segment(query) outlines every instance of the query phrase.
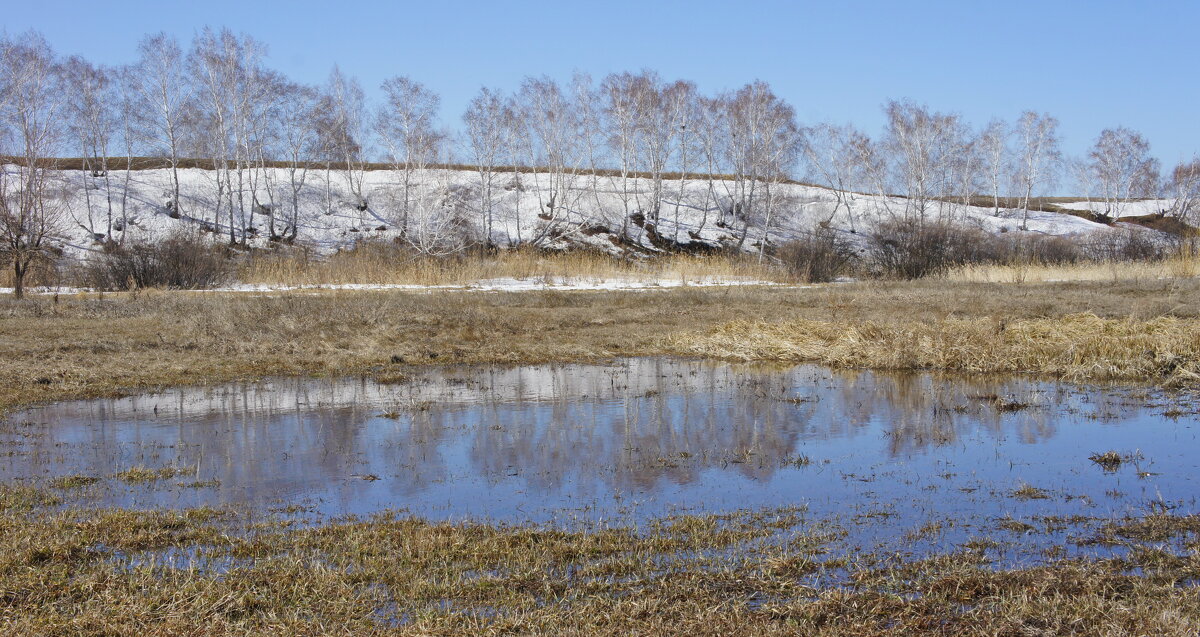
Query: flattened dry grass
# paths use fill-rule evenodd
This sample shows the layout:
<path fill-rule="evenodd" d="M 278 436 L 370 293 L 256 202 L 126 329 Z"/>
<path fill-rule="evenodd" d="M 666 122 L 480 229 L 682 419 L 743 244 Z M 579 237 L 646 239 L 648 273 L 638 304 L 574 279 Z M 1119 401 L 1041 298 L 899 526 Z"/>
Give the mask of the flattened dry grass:
<path fill-rule="evenodd" d="M 960 371 L 974 373 L 1035 373 L 1076 381 L 1091 380 L 1144 381 L 1181 385 L 1200 381 L 1200 322 L 1192 318 L 1161 317 L 1145 320 L 1130 318 L 1111 319 L 1089 314 L 1073 314 L 1054 318 L 951 318 L 926 323 L 908 320 L 855 322 L 801 320 L 780 322 L 734 321 L 702 333 L 671 336 L 671 345 L 691 354 L 719 358 L 816 362 L 837 367 Z"/>

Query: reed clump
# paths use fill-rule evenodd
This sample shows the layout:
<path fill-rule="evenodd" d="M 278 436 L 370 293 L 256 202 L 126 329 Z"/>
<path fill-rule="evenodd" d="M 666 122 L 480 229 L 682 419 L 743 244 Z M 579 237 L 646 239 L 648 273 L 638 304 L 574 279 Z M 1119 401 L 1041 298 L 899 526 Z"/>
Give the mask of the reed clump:
<path fill-rule="evenodd" d="M 1200 258 L 1190 255 L 1177 255 L 1159 260 L 1131 261 L 1084 261 L 1053 263 L 1032 262 L 990 263 L 977 263 L 964 265 L 951 270 L 946 275 L 947 280 L 957 282 L 1028 284 L 1075 282 L 1138 281 L 1162 281 L 1190 279 L 1200 276 Z"/>
<path fill-rule="evenodd" d="M 473 251 L 457 255 L 437 257 L 419 254 L 396 245 L 365 242 L 359 246 L 327 256 L 315 256 L 303 252 L 254 254 L 243 262 L 235 278 L 241 283 L 274 286 L 376 285 L 465 286 L 496 279 L 511 279 L 552 284 L 566 282 L 601 282 L 617 280 L 698 282 L 717 280 L 783 281 L 789 274 L 746 255 L 726 254 L 702 255 L 679 254 L 640 258 L 635 256 L 618 257 L 596 251 L 580 250 L 559 252 L 531 249 Z"/>

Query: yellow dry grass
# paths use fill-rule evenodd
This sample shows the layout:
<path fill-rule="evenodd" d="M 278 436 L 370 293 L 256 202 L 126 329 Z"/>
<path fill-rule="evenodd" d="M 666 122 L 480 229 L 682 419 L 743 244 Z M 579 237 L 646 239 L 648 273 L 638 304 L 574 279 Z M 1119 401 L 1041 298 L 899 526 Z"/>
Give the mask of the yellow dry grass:
<path fill-rule="evenodd" d="M 1007 320 L 1002 318 L 953 318 L 931 322 L 895 321 L 838 322 L 805 320 L 779 322 L 733 321 L 701 334 L 671 335 L 669 344 L 692 355 L 750 360 L 809 361 L 840 367 L 888 369 L 930 369 L 976 373 L 1036 373 L 1072 380 L 1146 381 L 1177 384 L 1200 381 L 1200 321 L 1190 318 L 1160 317 L 1147 320 L 1132 318 L 1109 319 L 1085 313 L 1057 317 Z"/>
<path fill-rule="evenodd" d="M 993 283 L 1041 283 L 1091 281 L 1139 281 L 1185 279 L 1196 278 L 1200 273 L 1200 258 L 1192 256 L 1178 256 L 1161 261 L 1135 262 L 1093 262 L 1055 265 L 1033 264 L 995 264 L 963 266 L 948 273 L 947 279 L 958 282 Z"/>
<path fill-rule="evenodd" d="M 306 286 L 352 284 L 468 285 L 491 279 L 506 278 L 553 283 L 568 281 L 667 281 L 700 282 L 714 279 L 780 281 L 788 276 L 782 270 L 757 263 L 753 258 L 733 255 L 674 255 L 645 259 L 623 259 L 596 252 L 580 251 L 557 253 L 533 250 L 510 250 L 488 255 L 470 255 L 459 258 L 432 258 L 416 256 L 385 246 L 365 246 L 323 258 L 298 255 L 258 257 L 247 262 L 235 277 L 242 283 L 287 286 Z"/>

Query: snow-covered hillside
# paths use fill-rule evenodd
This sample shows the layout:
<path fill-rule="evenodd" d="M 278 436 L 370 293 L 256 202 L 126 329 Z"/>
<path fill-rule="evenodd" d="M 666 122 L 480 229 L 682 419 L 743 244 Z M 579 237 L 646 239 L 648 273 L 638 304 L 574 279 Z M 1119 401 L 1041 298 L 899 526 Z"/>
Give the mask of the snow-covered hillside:
<path fill-rule="evenodd" d="M 1174 201 L 1170 199 L 1147 199 L 1126 202 L 1116 207 L 1117 218 L 1162 214 L 1170 210 Z M 1073 210 L 1083 210 L 1103 214 L 1110 208 L 1104 201 L 1078 201 L 1056 204 L 1061 208 Z"/>
<path fill-rule="evenodd" d="M 67 191 L 63 227 L 67 253 L 77 257 L 101 248 L 111 225 L 113 237 L 156 240 L 186 227 L 231 236 L 260 247 L 293 236 L 294 241 L 326 253 L 362 240 L 404 240 L 433 251 L 465 241 L 482 241 L 490 224 L 492 242 L 501 245 L 535 244 L 550 248 L 588 246 L 615 252 L 634 246 L 651 250 L 670 242 L 700 246 L 739 246 L 748 251 L 758 251 L 768 220 L 760 212 L 748 221 L 733 212 L 734 182 L 699 179 L 665 181 L 656 224 L 653 218 L 653 183 L 648 179 L 623 181 L 620 177 L 577 175 L 566 181 L 545 173 L 501 173 L 494 176 L 490 223 L 481 206 L 480 174 L 467 170 L 421 170 L 411 174 L 406 220 L 403 172 L 379 170 L 361 173 L 361 186 L 353 189 L 344 172 L 307 171 L 297 197 L 293 197 L 289 170 L 277 167 L 248 175 L 230 198 L 227 188 L 218 207 L 217 171 L 182 169 L 179 214 L 173 212 L 170 170 L 114 171 L 104 178 L 79 171 L 60 172 Z M 808 185 L 774 185 L 767 242 L 777 246 L 824 223 L 852 238 L 861 237 L 879 221 L 904 215 L 905 199 L 858 195 L 840 207 L 832 191 Z M 929 213 L 993 232 L 1019 232 L 1023 221 L 1019 211 L 993 216 L 992 209 L 933 203 Z M 1030 212 L 1028 232 L 1057 235 L 1081 235 L 1107 227 L 1075 216 L 1049 212 Z M 547 205 L 553 195 L 556 205 L 552 211 Z"/>

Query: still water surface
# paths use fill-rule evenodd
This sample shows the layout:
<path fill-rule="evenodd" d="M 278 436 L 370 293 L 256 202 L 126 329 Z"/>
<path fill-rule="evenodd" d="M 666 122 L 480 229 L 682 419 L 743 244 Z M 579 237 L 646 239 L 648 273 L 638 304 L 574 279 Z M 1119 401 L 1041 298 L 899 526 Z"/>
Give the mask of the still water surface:
<path fill-rule="evenodd" d="M 0 429 L 0 480 L 38 480 L 79 473 L 104 478 L 100 484 L 65 494 L 71 504 L 153 507 L 233 506 L 261 510 L 300 505 L 317 517 L 401 510 L 428 518 L 560 523 L 643 520 L 664 515 L 795 505 L 818 517 L 884 521 L 860 540 L 907 532 L 933 520 L 953 520 L 958 540 L 983 533 L 999 520 L 1044 515 L 1118 516 L 1145 513 L 1151 502 L 1193 512 L 1200 489 L 1200 457 L 1194 406 L 1174 395 L 1143 389 L 1087 387 L 1022 379 L 994 379 L 833 371 L 815 366 L 776 368 L 673 359 L 631 359 L 603 365 L 449 368 L 414 371 L 411 381 L 387 385 L 359 379 L 286 379 L 169 391 L 120 399 L 61 403 L 14 414 Z M 111 476 L 134 466 L 184 468 L 184 476 L 142 485 L 130 485 Z M 1087 457 L 1111 449 L 1134 459 L 1106 472 Z M 1045 490 L 1047 499 L 1022 500 L 1010 494 L 1025 484 Z"/>

